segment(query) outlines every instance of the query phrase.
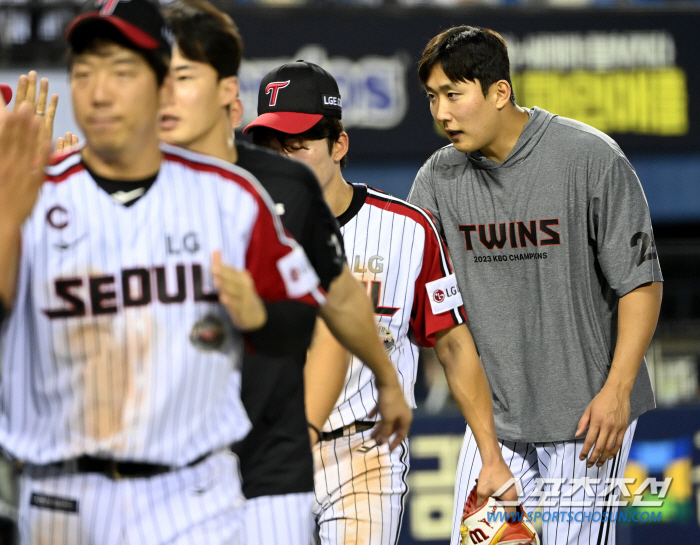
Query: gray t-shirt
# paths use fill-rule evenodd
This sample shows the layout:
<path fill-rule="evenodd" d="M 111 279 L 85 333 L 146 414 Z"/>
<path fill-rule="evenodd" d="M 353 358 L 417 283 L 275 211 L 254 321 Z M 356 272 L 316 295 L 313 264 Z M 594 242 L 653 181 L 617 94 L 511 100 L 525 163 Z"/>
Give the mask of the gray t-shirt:
<path fill-rule="evenodd" d="M 534 108 L 517 144 L 502 165 L 489 160 L 479 153 L 464 154 L 450 145 L 434 153 L 418 172 L 408 200 L 432 213 L 449 247 L 472 331 L 491 385 L 497 434 L 500 439 L 535 442 L 571 440 L 586 407 L 603 386 L 609 373 L 616 337 L 618 299 L 644 283 L 662 281 L 646 199 L 636 173 L 614 140 L 587 125 Z M 655 406 L 646 361 L 642 362 L 632 393 L 630 421 Z"/>

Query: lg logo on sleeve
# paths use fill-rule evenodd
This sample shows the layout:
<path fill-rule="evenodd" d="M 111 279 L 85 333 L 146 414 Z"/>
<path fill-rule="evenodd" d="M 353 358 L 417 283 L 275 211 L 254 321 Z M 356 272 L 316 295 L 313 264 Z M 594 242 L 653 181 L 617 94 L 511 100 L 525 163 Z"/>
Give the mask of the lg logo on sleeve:
<path fill-rule="evenodd" d="M 433 292 L 433 299 L 436 303 L 440 303 L 444 302 L 446 298 L 452 297 L 458 294 L 458 290 L 456 286 L 451 286 L 446 289 L 438 289 Z"/>
<path fill-rule="evenodd" d="M 429 299 L 433 314 L 438 314 L 449 311 L 458 307 L 462 304 L 462 298 L 456 281 L 455 274 L 448 275 L 450 276 L 440 278 L 426 284 L 427 295 Z"/>

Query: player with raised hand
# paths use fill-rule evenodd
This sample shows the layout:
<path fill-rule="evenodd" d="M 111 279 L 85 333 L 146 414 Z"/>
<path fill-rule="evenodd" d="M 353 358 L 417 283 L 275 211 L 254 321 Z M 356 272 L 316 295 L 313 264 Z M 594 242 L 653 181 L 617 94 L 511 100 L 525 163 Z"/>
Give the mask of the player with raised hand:
<path fill-rule="evenodd" d="M 180 0 L 169 5 L 165 13 L 176 40 L 171 65 L 174 93 L 162 109 L 161 137 L 166 141 L 234 163 L 253 173 L 274 199 L 285 226 L 304 248 L 328 293 L 327 302 L 319 311 L 350 349 L 362 355 L 383 379 L 380 384 L 381 416 L 387 429 L 382 431 L 381 441 L 386 441 L 396 432 L 398 443 L 407 435 L 410 411 L 402 395 L 395 372 L 376 335 L 371 305 L 365 293 L 351 274 L 345 262 L 338 225 L 323 198 L 318 182 L 309 168 L 269 150 L 231 139 L 231 125 L 238 126 L 242 113 L 237 76 L 242 47 L 240 35 L 230 18 L 206 2 L 199 0 Z M 301 337 L 306 339 L 304 348 L 280 358 L 267 353 L 245 354 L 242 368 L 242 398 L 253 426 L 251 433 L 236 449 L 240 456 L 244 493 L 249 500 L 246 505 L 246 538 L 249 543 L 276 542 L 304 545 L 309 544 L 312 525 L 313 467 L 304 408 L 303 366 L 314 325 L 294 309 L 288 317 Z M 345 350 L 335 348 L 312 373 L 321 373 L 336 385 L 325 384 L 337 399 L 347 370 Z M 235 307 L 249 279 L 241 272 L 222 267 L 216 276 L 223 302 Z M 330 335 L 321 320 L 317 336 Z M 266 305 L 268 313 L 280 312 L 277 305 Z M 230 289 L 231 297 L 223 298 Z"/>
<path fill-rule="evenodd" d="M 434 346 L 456 400 L 467 421 L 476 429 L 476 441 L 485 460 L 477 493 L 484 500 L 513 477 L 502 458 L 496 438 L 488 383 L 466 323 L 461 298 L 446 250 L 430 216 L 420 208 L 364 185 L 347 183 L 341 174 L 350 141 L 341 123 L 342 104 L 338 86 L 331 74 L 314 64 L 300 61 L 280 66 L 264 76 L 258 95 L 258 117 L 244 130 L 253 132 L 254 141 L 275 149 L 310 166 L 318 178 L 328 204 L 341 225 L 348 262 L 373 299 L 377 327 L 385 349 L 398 373 L 406 400 L 414 407 L 413 387 L 417 371 L 419 346 Z M 401 525 L 409 464 L 408 441 L 393 451 L 375 443 L 368 432 L 374 425 L 376 397 L 374 377 L 359 357 L 354 357 L 342 391 L 328 419 L 319 423 L 321 441 L 314 448 L 316 512 L 322 544 L 396 543 Z M 319 377 L 307 374 L 307 411 L 311 417 L 323 413 L 319 408 L 326 385 Z M 514 488 L 509 488 L 503 498 L 516 499 Z"/>
<path fill-rule="evenodd" d="M 315 306 L 324 298 L 303 251 L 284 231 L 269 197 L 249 173 L 224 161 L 159 143 L 157 124 L 162 97 L 172 90 L 167 79 L 171 47 L 158 6 L 146 0 L 89 4 L 67 29 L 73 111 L 86 140 L 81 148 L 57 157 L 40 192 L 34 176 L 12 188 L 1 178 L 2 199 L 18 206 L 0 219 L 15 261 L 2 259 L 2 300 L 10 310 L 0 335 L 3 364 L 0 444 L 21 466 L 19 524 L 24 543 L 77 544 L 241 543 L 242 498 L 236 460 L 227 447 L 247 434 L 250 425 L 240 400 L 238 372 L 243 340 L 214 289 L 211 260 L 247 270 L 262 300 L 296 300 Z M 11 149 L 22 167 L 29 152 L 8 142 L 27 122 L 27 106 L 20 104 L 17 125 L 10 119 L 1 154 Z M 255 316 L 259 344 L 272 343 L 286 334 Z"/>
<path fill-rule="evenodd" d="M 623 477 L 637 418 L 655 405 L 644 355 L 657 323 L 661 299 L 662 281 L 646 199 L 637 176 L 618 145 L 606 135 L 582 123 L 557 116 L 538 108 L 526 109 L 516 104 L 511 82 L 507 47 L 500 35 L 490 29 L 462 26 L 443 31 L 428 43 L 419 65 L 419 76 L 428 97 L 431 114 L 452 142 L 432 155 L 418 173 L 408 200 L 430 212 L 449 245 L 474 336 L 492 388 L 497 432 L 503 454 L 522 486 L 521 500 L 531 510 L 541 498 L 533 496 L 539 478 L 566 478 L 559 503 L 545 505 L 543 540 L 545 544 L 614 544 L 617 505 L 608 503 L 610 480 Z M 460 543 L 460 528 L 465 504 L 482 464 L 468 426 L 460 457 L 456 490 L 452 545 Z"/>

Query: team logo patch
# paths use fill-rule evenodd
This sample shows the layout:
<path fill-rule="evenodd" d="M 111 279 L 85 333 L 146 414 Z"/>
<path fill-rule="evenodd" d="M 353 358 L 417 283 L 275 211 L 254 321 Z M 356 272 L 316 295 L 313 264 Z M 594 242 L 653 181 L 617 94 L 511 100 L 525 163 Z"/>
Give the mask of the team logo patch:
<path fill-rule="evenodd" d="M 69 224 L 69 213 L 67 209 L 60 205 L 55 205 L 48 210 L 46 214 L 46 220 L 49 225 L 53 228 L 59 230 L 66 228 Z"/>
<path fill-rule="evenodd" d="M 381 341 L 387 353 L 389 353 L 394 349 L 395 345 L 395 339 L 391 331 L 382 324 L 377 322 L 377 331 Z"/>
<path fill-rule="evenodd" d="M 265 89 L 265 93 L 270 96 L 269 106 L 276 106 L 278 96 L 280 89 L 287 87 L 290 83 L 290 80 L 282 82 L 272 82 L 267 85 Z"/>
<path fill-rule="evenodd" d="M 455 274 L 450 275 L 425 284 L 427 293 L 433 314 L 437 315 L 457 308 L 463 303 L 461 294 L 458 287 Z"/>
<path fill-rule="evenodd" d="M 293 299 L 298 298 L 310 293 L 318 286 L 319 282 L 318 278 L 306 255 L 301 247 L 296 245 L 293 250 L 283 257 L 278 260 L 277 264 L 278 270 L 284 282 L 288 297 Z"/>
<path fill-rule="evenodd" d="M 205 352 L 210 352 L 218 350 L 223 345 L 225 338 L 225 331 L 223 322 L 219 317 L 210 314 L 205 316 L 194 325 L 190 334 L 190 341 L 196 348 Z"/>

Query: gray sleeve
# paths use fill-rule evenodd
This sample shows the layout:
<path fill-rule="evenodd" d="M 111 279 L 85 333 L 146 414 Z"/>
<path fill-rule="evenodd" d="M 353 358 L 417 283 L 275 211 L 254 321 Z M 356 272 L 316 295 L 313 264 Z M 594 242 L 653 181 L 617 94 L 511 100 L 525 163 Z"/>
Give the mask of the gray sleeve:
<path fill-rule="evenodd" d="M 424 164 L 418 172 L 408 196 L 407 201 L 412 204 L 420 207 L 427 211 L 432 215 L 437 228 L 442 234 L 443 230 L 437 202 L 435 194 L 435 180 L 433 179 L 432 158 Z"/>
<path fill-rule="evenodd" d="M 601 176 L 592 192 L 588 212 L 589 235 L 595 246 L 596 256 L 608 284 L 621 297 L 645 283 L 663 280 L 658 260 L 647 202 L 640 182 L 633 168 L 623 155 L 615 155 L 610 166 Z"/>

